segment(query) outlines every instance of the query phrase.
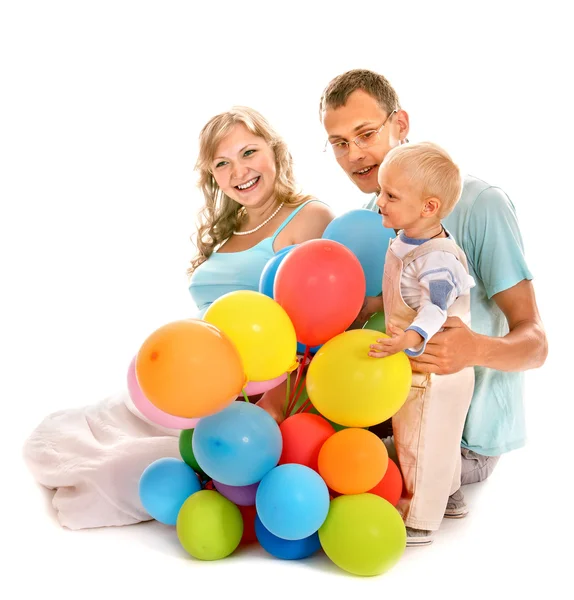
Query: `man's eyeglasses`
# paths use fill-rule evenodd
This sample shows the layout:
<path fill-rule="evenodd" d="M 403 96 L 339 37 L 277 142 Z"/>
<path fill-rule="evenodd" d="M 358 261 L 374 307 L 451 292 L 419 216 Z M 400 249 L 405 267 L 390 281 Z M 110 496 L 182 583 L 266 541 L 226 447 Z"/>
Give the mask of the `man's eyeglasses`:
<path fill-rule="evenodd" d="M 397 111 L 395 108 L 387 117 L 381 126 L 377 129 L 369 130 L 357 136 L 349 142 L 350 141 L 341 141 L 329 144 L 328 140 L 325 144 L 324 151 L 326 151 L 327 147 L 330 145 L 336 158 L 348 155 L 350 143 L 353 142 L 360 148 L 366 148 L 376 144 L 379 140 L 379 134 L 389 120 Z"/>

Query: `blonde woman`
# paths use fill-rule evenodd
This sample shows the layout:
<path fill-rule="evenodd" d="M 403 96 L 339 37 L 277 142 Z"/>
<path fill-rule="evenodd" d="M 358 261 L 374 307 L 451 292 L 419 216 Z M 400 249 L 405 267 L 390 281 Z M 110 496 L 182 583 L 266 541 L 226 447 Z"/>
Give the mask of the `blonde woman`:
<path fill-rule="evenodd" d="M 192 262 L 191 269 L 190 292 L 201 314 L 219 297 L 235 290 L 258 290 L 261 272 L 274 253 L 288 246 L 321 237 L 327 225 L 335 216 L 325 204 L 296 192 L 291 158 L 285 143 L 258 112 L 245 107 L 236 107 L 230 111 L 216 116 L 207 123 L 200 135 L 200 151 L 196 168 L 200 174 L 200 185 L 206 200 L 197 237 L 198 254 Z M 279 386 L 266 394 L 258 403 L 278 421 L 283 418 L 282 409 L 285 396 L 284 386 Z"/>
<path fill-rule="evenodd" d="M 257 290 L 261 271 L 274 252 L 289 245 L 320 237 L 333 216 L 328 206 L 296 192 L 291 157 L 283 141 L 260 114 L 250 108 L 238 107 L 210 119 L 201 132 L 199 158 L 196 167 L 205 201 L 197 237 L 197 256 L 192 260 L 190 293 L 202 312 L 218 297 L 233 290 L 246 289 Z M 127 393 L 123 391 L 94 406 L 62 411 L 48 416 L 29 437 L 24 448 L 24 457 L 33 475 L 40 484 L 55 491 L 52 502 L 60 524 L 71 529 L 124 525 L 150 520 L 139 499 L 138 484 L 143 470 L 152 462 L 163 457 L 179 457 L 178 441 L 179 431 L 162 428 L 147 420 L 133 405 Z M 259 404 L 277 418 L 285 390 L 278 390 L 263 397 Z"/>
<path fill-rule="evenodd" d="M 200 186 L 206 199 L 196 241 L 198 252 L 189 271 L 191 275 L 190 292 L 202 314 L 214 300 L 224 294 L 239 289 L 258 290 L 260 275 L 267 261 L 279 250 L 288 246 L 321 237 L 327 225 L 335 216 L 325 204 L 296 191 L 291 157 L 285 143 L 258 112 L 245 107 L 236 107 L 230 111 L 216 116 L 207 123 L 200 134 L 200 152 L 196 168 L 200 174 Z"/>

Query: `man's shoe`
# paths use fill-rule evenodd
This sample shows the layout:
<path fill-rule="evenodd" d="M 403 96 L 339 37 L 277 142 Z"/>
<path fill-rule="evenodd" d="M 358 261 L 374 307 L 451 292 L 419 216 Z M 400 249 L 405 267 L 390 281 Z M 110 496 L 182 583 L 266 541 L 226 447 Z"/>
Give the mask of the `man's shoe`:
<path fill-rule="evenodd" d="M 469 511 L 467 506 L 465 502 L 464 496 L 460 488 L 453 494 L 449 497 L 445 511 L 444 516 L 446 518 L 463 518 L 467 515 Z"/>
<path fill-rule="evenodd" d="M 415 529 L 410 527 L 406 527 L 407 537 L 407 541 L 406 543 L 407 547 L 412 546 L 426 546 L 431 544 L 433 540 L 433 532 L 428 530 Z"/>

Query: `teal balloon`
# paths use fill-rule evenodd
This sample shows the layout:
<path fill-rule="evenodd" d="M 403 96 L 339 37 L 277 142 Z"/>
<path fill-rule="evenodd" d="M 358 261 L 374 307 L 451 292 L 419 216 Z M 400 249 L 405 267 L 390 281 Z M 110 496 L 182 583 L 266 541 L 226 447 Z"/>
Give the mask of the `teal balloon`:
<path fill-rule="evenodd" d="M 363 327 L 363 329 L 368 329 L 383 332 L 381 333 L 386 333 L 386 325 L 384 311 L 379 311 L 381 312 L 374 313 L 368 320 Z"/>
<path fill-rule="evenodd" d="M 218 482 L 230 486 L 246 486 L 259 482 L 272 469 L 278 464 L 282 449 L 282 438 L 280 429 L 275 420 L 267 412 L 257 405 L 241 401 L 236 401 L 217 413 L 200 419 L 195 428 L 192 441 L 193 453 L 198 464 L 205 473 Z"/>

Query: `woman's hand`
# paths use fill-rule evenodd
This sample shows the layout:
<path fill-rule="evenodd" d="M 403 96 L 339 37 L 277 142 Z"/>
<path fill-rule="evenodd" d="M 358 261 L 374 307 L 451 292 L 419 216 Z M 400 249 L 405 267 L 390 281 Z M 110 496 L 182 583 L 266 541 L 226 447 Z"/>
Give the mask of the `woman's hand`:
<path fill-rule="evenodd" d="M 285 384 L 281 384 L 275 388 L 266 392 L 256 404 L 258 406 L 263 409 L 271 415 L 279 426 L 285 418 L 284 413 L 284 409 L 286 390 Z"/>

